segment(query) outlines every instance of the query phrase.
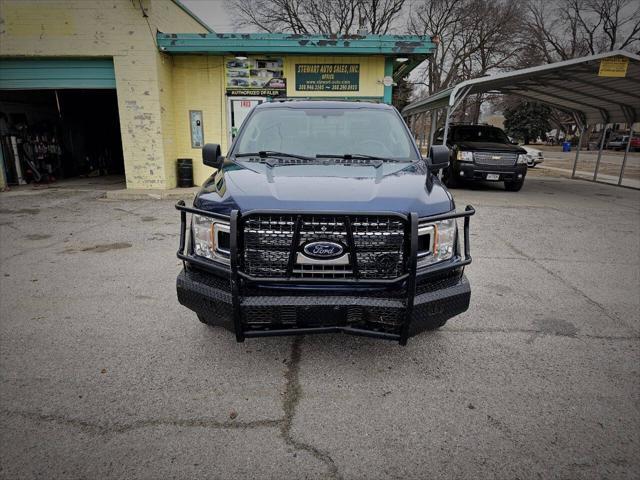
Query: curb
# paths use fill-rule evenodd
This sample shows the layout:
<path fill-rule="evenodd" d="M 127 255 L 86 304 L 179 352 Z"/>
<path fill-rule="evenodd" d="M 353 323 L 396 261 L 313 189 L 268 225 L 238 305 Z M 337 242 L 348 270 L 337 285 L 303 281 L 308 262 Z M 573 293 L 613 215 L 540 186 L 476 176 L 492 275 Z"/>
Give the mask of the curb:
<path fill-rule="evenodd" d="M 171 200 L 190 199 L 194 198 L 200 187 L 165 190 L 137 190 L 133 189 L 111 190 L 105 192 L 104 198 L 111 200 Z"/>

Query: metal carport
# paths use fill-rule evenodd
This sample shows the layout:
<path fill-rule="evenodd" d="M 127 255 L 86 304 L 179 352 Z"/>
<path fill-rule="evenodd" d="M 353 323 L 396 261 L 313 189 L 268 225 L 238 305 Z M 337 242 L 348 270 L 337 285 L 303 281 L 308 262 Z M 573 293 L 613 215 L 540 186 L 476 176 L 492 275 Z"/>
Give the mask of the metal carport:
<path fill-rule="evenodd" d="M 445 144 L 452 115 L 468 95 L 484 93 L 515 95 L 530 100 L 547 104 L 571 114 L 581 132 L 573 166 L 572 179 L 575 175 L 584 132 L 589 125 L 600 123 L 605 125 L 603 132 L 593 177 L 596 182 L 608 123 L 626 123 L 630 125 L 630 139 L 633 135 L 633 123 L 640 120 L 640 56 L 620 50 L 509 72 L 496 74 L 465 81 L 424 99 L 411 103 L 403 109 L 402 114 L 406 119 L 431 110 L 432 114 L 429 144 L 433 142 L 437 110 L 446 108 L 444 139 Z M 608 73 L 619 76 L 600 76 L 601 69 L 613 63 L 624 68 Z M 630 145 L 628 141 L 619 175 L 618 186 L 622 181 Z"/>

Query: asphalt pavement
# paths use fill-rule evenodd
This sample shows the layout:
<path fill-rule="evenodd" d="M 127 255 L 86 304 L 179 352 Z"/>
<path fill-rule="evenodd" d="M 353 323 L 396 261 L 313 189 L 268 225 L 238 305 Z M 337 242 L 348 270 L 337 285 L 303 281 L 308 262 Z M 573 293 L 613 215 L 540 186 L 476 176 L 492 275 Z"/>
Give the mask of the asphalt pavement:
<path fill-rule="evenodd" d="M 459 209 L 470 203 L 478 210 L 471 223 L 473 263 L 466 270 L 472 286 L 471 308 L 438 331 L 411 338 L 406 348 L 388 341 L 341 335 L 256 339 L 238 345 L 230 332 L 205 326 L 176 301 L 175 278 L 181 266 L 176 257 L 179 218 L 170 200 L 105 200 L 99 191 L 56 190 L 0 193 L 0 478 L 221 478 L 309 479 L 438 478 L 639 478 L 640 467 L 640 191 L 573 180 L 531 176 L 517 194 L 492 185 L 453 191 Z"/>

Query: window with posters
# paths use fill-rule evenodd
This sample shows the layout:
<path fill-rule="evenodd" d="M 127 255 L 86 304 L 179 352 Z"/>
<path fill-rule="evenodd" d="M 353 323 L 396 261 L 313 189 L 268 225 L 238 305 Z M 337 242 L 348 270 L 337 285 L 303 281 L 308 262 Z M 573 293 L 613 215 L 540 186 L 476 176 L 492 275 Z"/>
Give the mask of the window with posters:
<path fill-rule="evenodd" d="M 286 81 L 283 75 L 283 59 L 279 57 L 230 57 L 225 60 L 225 78 L 226 92 L 228 96 L 247 96 L 276 97 L 286 95 Z"/>
<path fill-rule="evenodd" d="M 244 121 L 253 107 L 267 100 L 264 98 L 258 98 L 254 97 L 252 98 L 229 98 L 228 108 L 229 114 L 229 140 L 233 141 Z"/>

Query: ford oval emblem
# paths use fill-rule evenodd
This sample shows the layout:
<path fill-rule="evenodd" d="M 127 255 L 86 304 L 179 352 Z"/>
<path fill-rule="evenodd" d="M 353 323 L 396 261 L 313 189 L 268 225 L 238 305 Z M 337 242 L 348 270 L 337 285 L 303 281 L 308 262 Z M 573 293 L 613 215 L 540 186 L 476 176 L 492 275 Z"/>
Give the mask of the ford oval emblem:
<path fill-rule="evenodd" d="M 310 242 L 304 246 L 304 252 L 308 257 L 320 259 L 332 259 L 341 256 L 344 250 L 343 246 L 337 243 L 326 241 Z"/>

